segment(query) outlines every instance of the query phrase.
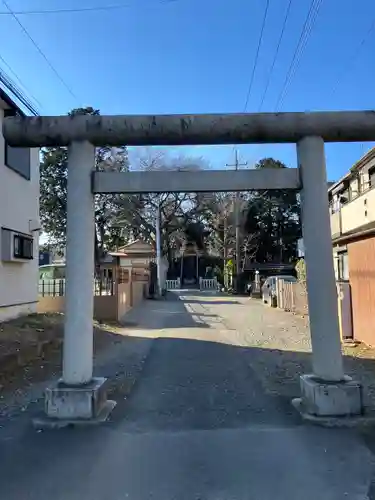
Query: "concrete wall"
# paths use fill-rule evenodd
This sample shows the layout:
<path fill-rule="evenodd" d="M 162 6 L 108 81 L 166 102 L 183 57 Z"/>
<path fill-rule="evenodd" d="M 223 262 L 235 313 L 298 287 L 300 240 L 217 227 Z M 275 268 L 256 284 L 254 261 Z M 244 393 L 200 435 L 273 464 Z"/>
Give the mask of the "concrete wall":
<path fill-rule="evenodd" d="M 109 321 L 117 321 L 118 317 L 117 314 L 118 308 L 116 295 L 104 295 L 100 296 L 94 296 L 94 317 L 96 320 Z"/>
<path fill-rule="evenodd" d="M 133 287 L 132 306 L 137 306 L 143 300 L 144 296 L 144 289 L 145 283 L 141 281 L 136 281 L 138 282 L 133 283 Z"/>
<path fill-rule="evenodd" d="M 29 235 L 34 237 L 33 260 L 18 262 L 5 262 L 0 259 L 0 321 L 36 311 L 38 298 L 38 232 L 30 233 L 29 220 L 37 220 L 39 213 L 39 149 L 30 150 L 30 181 L 5 165 L 5 144 L 1 132 L 4 113 L 2 102 L 0 100 L 0 226 Z"/>
<path fill-rule="evenodd" d="M 354 200 L 342 207 L 341 212 L 342 233 L 348 232 L 368 223 L 375 221 L 375 189 L 370 189 Z"/>
<path fill-rule="evenodd" d="M 122 317 L 130 310 L 132 306 L 131 304 L 132 300 L 131 298 L 132 292 L 130 283 L 119 283 L 117 289 L 117 305 L 118 309 L 116 317 L 117 320 L 121 320 Z"/>
<path fill-rule="evenodd" d="M 332 238 L 337 237 L 341 234 L 341 212 L 339 211 L 330 215 L 331 231 Z"/>
<path fill-rule="evenodd" d="M 371 188 L 361 195 L 342 206 L 340 210 L 330 215 L 331 227 L 331 233 L 333 238 L 354 230 L 371 222 L 375 222 L 375 188 Z"/>
<path fill-rule="evenodd" d="M 37 305 L 37 313 L 64 313 L 65 297 L 63 296 L 55 296 L 57 297 L 49 296 L 39 297 Z"/>
<path fill-rule="evenodd" d="M 108 295 L 94 296 L 94 317 L 96 320 L 109 321 L 120 321 L 131 308 L 139 305 L 144 300 L 144 287 L 147 286 L 145 282 L 138 281 L 131 283 L 118 283 L 115 295 Z M 37 312 L 42 313 L 50 313 L 55 312 L 60 313 L 64 313 L 65 296 L 46 296 L 44 297 L 39 297 L 39 301 L 37 305 Z"/>
<path fill-rule="evenodd" d="M 108 295 L 94 296 L 94 318 L 97 320 L 117 321 L 117 297 Z M 47 296 L 43 297 L 39 297 L 39 300 L 37 304 L 37 313 L 64 313 L 65 301 L 65 296 L 59 296 L 55 297 L 51 296 Z"/>

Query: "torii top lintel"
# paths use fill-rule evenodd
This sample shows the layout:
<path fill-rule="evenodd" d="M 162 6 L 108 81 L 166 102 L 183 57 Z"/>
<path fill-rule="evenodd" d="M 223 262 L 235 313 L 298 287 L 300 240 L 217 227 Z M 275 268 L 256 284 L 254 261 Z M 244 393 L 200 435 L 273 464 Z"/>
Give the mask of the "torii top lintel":
<path fill-rule="evenodd" d="M 112 146 L 127 145 L 134 146 L 157 145 L 202 145 L 264 143 L 295 143 L 307 136 L 320 136 L 327 142 L 375 141 L 375 110 L 362 111 L 313 112 L 222 114 L 174 115 L 146 115 L 142 116 L 130 115 L 99 116 L 83 115 L 70 116 L 10 117 L 4 118 L 3 131 L 6 141 L 12 146 L 25 147 L 66 146 L 75 141 L 88 141 L 97 146 L 106 145 Z"/>

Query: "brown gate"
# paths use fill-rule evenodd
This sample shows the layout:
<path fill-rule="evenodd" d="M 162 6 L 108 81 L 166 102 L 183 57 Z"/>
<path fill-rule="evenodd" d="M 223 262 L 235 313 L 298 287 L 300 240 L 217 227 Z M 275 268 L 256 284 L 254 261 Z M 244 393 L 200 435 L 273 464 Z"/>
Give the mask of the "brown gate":
<path fill-rule="evenodd" d="M 349 273 L 352 295 L 353 333 L 355 339 L 362 341 L 369 345 L 375 345 L 375 332 L 374 328 L 375 308 L 375 236 L 364 240 L 358 241 L 348 244 Z"/>

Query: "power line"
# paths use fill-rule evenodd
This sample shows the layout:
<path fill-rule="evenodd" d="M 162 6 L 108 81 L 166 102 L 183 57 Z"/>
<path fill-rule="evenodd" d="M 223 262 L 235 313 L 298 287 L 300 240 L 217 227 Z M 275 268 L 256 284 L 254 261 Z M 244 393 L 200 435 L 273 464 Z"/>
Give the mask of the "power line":
<path fill-rule="evenodd" d="M 292 72 L 290 76 L 287 88 L 285 90 L 284 95 L 281 100 L 280 105 L 281 106 L 290 88 L 290 85 L 297 71 L 311 34 L 319 15 L 319 13 L 323 0 L 317 0 L 317 3 L 315 4 L 315 8 L 311 17 L 310 22 L 301 46 Z"/>
<path fill-rule="evenodd" d="M 289 0 L 284 19 L 281 32 L 279 38 L 277 46 L 275 53 L 270 70 L 266 84 L 264 90 L 258 110 L 259 113 L 261 109 L 265 99 L 271 80 L 273 72 L 279 52 L 281 44 L 284 34 L 286 26 L 289 16 L 291 8 L 292 2 L 294 0 Z"/>
<path fill-rule="evenodd" d="M 322 0 L 311 0 L 310 7 L 303 25 L 299 39 L 291 62 L 281 91 L 278 97 L 275 108 L 277 111 L 281 105 L 287 93 L 293 77 L 298 66 L 311 33 L 316 21 L 320 8 Z"/>
<path fill-rule="evenodd" d="M 262 21 L 262 24 L 260 33 L 255 57 L 253 66 L 246 97 L 245 104 L 243 112 L 246 112 L 254 80 L 256 70 L 258 62 L 261 45 L 263 38 L 267 15 L 269 8 L 269 0 L 267 0 L 265 9 Z M 233 153 L 237 154 L 236 145 L 233 145 L 232 152 Z"/>
<path fill-rule="evenodd" d="M 363 47 L 374 30 L 375 28 L 375 20 L 374 18 L 369 28 L 363 37 L 353 53 L 351 58 L 346 62 L 342 72 L 340 73 L 339 77 L 334 85 L 332 91 L 333 95 L 336 91 L 341 79 L 345 76 L 351 64 L 353 64 L 358 57 Z"/>
<path fill-rule="evenodd" d="M 34 39 L 9 6 L 6 0 L 2 0 L 4 5 L 8 9 L 9 13 L 17 23 L 20 27 L 24 33 L 29 39 L 48 65 L 73 98 L 78 101 L 78 99 L 70 87 L 56 69 L 36 42 Z"/>
<path fill-rule="evenodd" d="M 347 72 L 351 65 L 355 62 L 359 55 L 362 49 L 368 40 L 375 28 L 375 20 L 374 18 L 368 29 L 357 46 L 348 62 L 346 62 L 345 66 L 341 72 L 332 89 L 331 95 L 334 95 L 339 85 L 341 80 L 345 77 Z M 365 151 L 365 144 L 363 141 L 360 145 L 362 152 L 362 156 Z"/>
<path fill-rule="evenodd" d="M 258 62 L 261 44 L 263 39 L 263 35 L 266 22 L 267 14 L 269 9 L 269 5 L 270 1 L 266 0 L 266 5 L 263 17 L 261 29 L 256 53 L 254 61 L 254 63 L 250 80 L 247 93 L 244 109 L 244 111 L 246 111 L 253 84 L 256 70 Z"/>
<path fill-rule="evenodd" d="M 20 103 L 34 115 L 36 116 L 39 114 L 38 111 L 22 92 L 14 83 L 4 72 L 0 70 L 0 84 L 6 88 Z"/>
<path fill-rule="evenodd" d="M 41 104 L 36 97 L 32 95 L 20 78 L 19 78 L 17 74 L 12 68 L 9 64 L 4 58 L 4 57 L 0 55 L 0 60 L 8 69 L 11 72 L 15 79 L 23 89 L 32 99 L 38 106 L 41 106 Z M 4 75 L 5 73 L 0 67 L 0 72 Z M 9 76 L 6 77 L 10 80 Z M 31 102 L 30 104 L 33 106 Z M 36 110 L 36 108 L 33 109 Z"/>
<path fill-rule="evenodd" d="M 55 14 L 76 13 L 89 12 L 104 11 L 117 10 L 131 7 L 135 6 L 135 3 L 126 3 L 122 4 L 116 4 L 103 6 L 87 7 L 60 8 L 56 9 L 32 10 L 23 10 L 13 11 L 13 14 L 18 15 L 34 15 Z M 174 3 L 180 0 L 160 0 L 156 3 L 165 4 Z M 0 15 L 12 15 L 10 12 L 4 11 L 0 11 Z"/>

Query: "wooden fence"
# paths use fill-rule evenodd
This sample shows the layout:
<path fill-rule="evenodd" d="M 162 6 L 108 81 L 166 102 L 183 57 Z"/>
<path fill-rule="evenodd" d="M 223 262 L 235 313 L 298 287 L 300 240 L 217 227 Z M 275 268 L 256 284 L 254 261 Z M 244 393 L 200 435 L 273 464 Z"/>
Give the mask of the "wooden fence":
<path fill-rule="evenodd" d="M 303 315 L 303 316 L 308 315 L 307 291 L 305 283 L 301 282 L 291 283 L 292 282 L 287 282 L 281 279 L 278 279 L 277 292 L 277 303 L 279 308 L 298 314 Z"/>

